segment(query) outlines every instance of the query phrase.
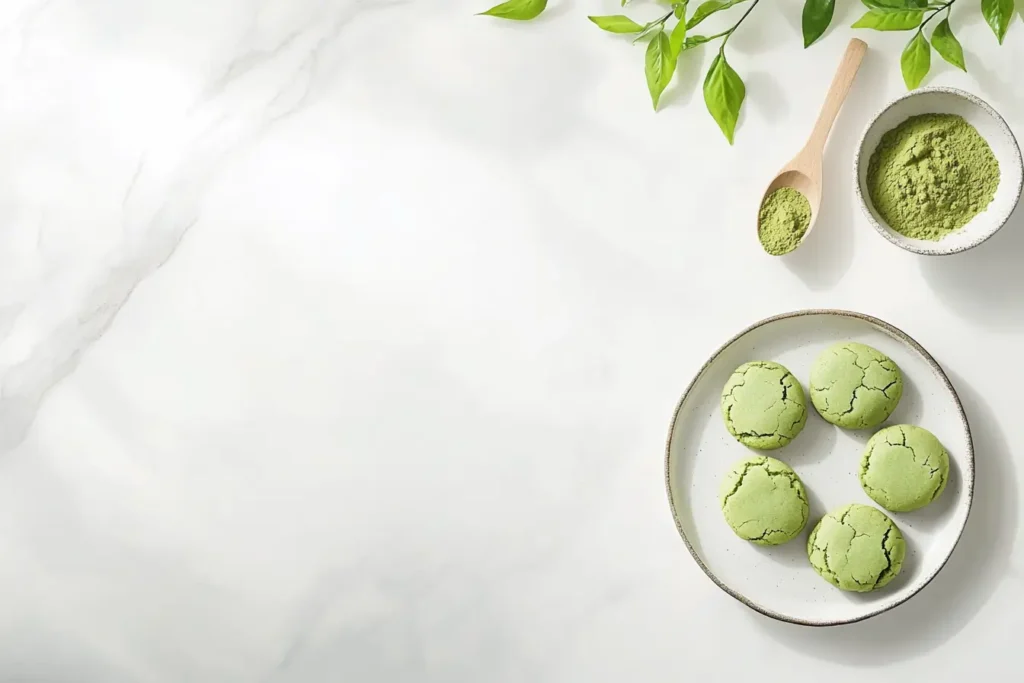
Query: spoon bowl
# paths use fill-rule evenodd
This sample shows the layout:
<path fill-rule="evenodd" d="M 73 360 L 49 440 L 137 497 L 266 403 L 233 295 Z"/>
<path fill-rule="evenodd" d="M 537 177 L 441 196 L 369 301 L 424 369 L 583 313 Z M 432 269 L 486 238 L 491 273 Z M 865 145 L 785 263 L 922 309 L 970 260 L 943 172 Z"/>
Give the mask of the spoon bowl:
<path fill-rule="evenodd" d="M 810 221 L 794 250 L 806 240 L 815 225 L 822 196 L 822 160 L 826 141 L 840 109 L 848 94 L 867 49 L 867 44 L 857 38 L 849 43 L 835 75 L 811 135 L 803 148 L 770 182 L 758 206 L 757 229 L 760 241 L 760 210 L 769 196 L 777 190 L 788 187 L 800 192 L 809 202 L 811 213 Z"/>
<path fill-rule="evenodd" d="M 811 222 L 807 230 L 808 234 L 816 220 L 821 197 L 822 177 L 821 167 L 803 170 L 795 167 L 792 161 L 790 167 L 782 171 L 773 179 L 764 193 L 759 208 L 773 192 L 783 188 L 791 188 L 798 191 L 808 200 L 811 210 Z"/>

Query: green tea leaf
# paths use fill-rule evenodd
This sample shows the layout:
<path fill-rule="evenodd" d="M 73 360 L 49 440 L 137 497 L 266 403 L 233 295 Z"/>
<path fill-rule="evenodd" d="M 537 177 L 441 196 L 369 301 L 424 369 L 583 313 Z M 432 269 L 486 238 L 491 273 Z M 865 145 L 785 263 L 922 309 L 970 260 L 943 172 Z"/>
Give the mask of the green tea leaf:
<path fill-rule="evenodd" d="M 645 74 L 654 109 L 657 110 L 661 95 L 673 77 L 676 66 L 676 58 L 671 49 L 669 37 L 661 29 L 652 39 L 648 45 L 645 57 Z"/>
<path fill-rule="evenodd" d="M 681 47 L 680 52 L 684 52 L 705 43 L 706 43 L 713 39 L 702 35 L 688 35 L 685 39 Z"/>
<path fill-rule="evenodd" d="M 928 5 L 928 0 L 862 0 L 863 4 L 870 9 L 877 9 L 888 12 L 901 10 L 920 9 L 925 9 Z"/>
<path fill-rule="evenodd" d="M 930 70 L 930 61 L 931 47 L 922 32 L 918 31 L 905 48 L 901 57 L 901 70 L 906 85 L 909 90 L 916 89 Z"/>
<path fill-rule="evenodd" d="M 637 23 L 625 16 L 621 15 L 609 15 L 607 16 L 590 16 L 587 18 L 600 28 L 609 32 L 621 34 L 626 34 L 639 33 L 644 30 L 644 26 Z"/>
<path fill-rule="evenodd" d="M 535 18 L 541 14 L 545 9 L 547 4 L 547 0 L 508 0 L 508 1 L 495 6 L 484 12 L 478 14 L 483 15 L 492 16 L 512 20 L 530 20 Z"/>
<path fill-rule="evenodd" d="M 673 3 L 673 12 L 677 20 L 683 20 L 685 16 L 685 12 L 688 4 L 688 0 Z"/>
<path fill-rule="evenodd" d="M 946 61 L 964 71 L 967 71 L 965 63 L 963 50 L 960 43 L 953 33 L 949 24 L 948 19 L 944 19 L 938 25 L 933 32 L 931 38 L 931 44 L 939 55 Z"/>
<path fill-rule="evenodd" d="M 711 64 L 703 85 L 704 99 L 709 112 L 715 120 L 731 145 L 733 143 L 735 127 L 745 95 L 745 87 L 743 81 L 727 62 L 724 53 L 720 51 Z"/>
<path fill-rule="evenodd" d="M 664 23 L 658 19 L 645 25 L 640 33 L 638 33 L 632 42 L 635 44 L 644 38 L 648 37 L 653 34 L 663 31 L 664 27 Z"/>
<path fill-rule="evenodd" d="M 910 30 L 918 27 L 922 22 L 924 14 L 923 10 L 889 11 L 885 11 L 873 8 L 853 24 L 853 28 L 867 28 L 882 31 L 893 31 Z"/>
<path fill-rule="evenodd" d="M 1013 16 L 1015 3 L 1014 0 L 982 0 L 981 5 L 983 15 L 995 34 L 1000 44 L 1002 43 L 1007 31 Z"/>
<path fill-rule="evenodd" d="M 731 7 L 747 0 L 708 0 L 699 6 L 687 23 L 687 28 L 690 29 L 701 23 L 704 19 L 713 14 Z"/>
<path fill-rule="evenodd" d="M 670 35 L 670 43 L 672 54 L 677 57 L 683 50 L 683 46 L 685 42 L 687 29 L 685 20 L 680 20 L 676 25 Z"/>
<path fill-rule="evenodd" d="M 833 18 L 835 5 L 835 0 L 806 0 L 802 11 L 802 29 L 805 49 L 821 37 L 830 24 Z"/>

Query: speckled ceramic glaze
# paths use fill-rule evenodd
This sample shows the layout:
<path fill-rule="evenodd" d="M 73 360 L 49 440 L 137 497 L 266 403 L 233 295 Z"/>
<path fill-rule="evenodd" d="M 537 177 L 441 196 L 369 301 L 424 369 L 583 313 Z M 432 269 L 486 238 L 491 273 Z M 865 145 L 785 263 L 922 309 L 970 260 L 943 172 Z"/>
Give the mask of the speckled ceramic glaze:
<path fill-rule="evenodd" d="M 944 566 L 963 532 L 972 502 L 974 481 L 974 454 L 968 422 L 955 391 L 939 365 L 918 343 L 896 328 L 871 316 L 846 311 L 808 310 L 780 315 L 760 322 L 739 333 L 711 356 L 684 392 L 672 420 L 666 452 L 666 481 L 673 517 L 684 542 L 699 566 L 719 587 L 754 610 L 777 619 L 805 625 L 826 626 L 860 621 L 900 605 L 921 590 Z M 933 432 L 948 449 L 951 472 L 945 493 L 931 506 L 909 513 L 889 513 L 907 540 L 907 554 L 900 575 L 883 588 L 853 599 L 821 579 L 810 565 L 805 548 L 808 533 L 827 511 L 853 503 L 875 505 L 862 488 L 857 474 L 868 433 L 844 430 L 827 423 L 811 410 L 801 437 L 771 454 L 796 470 L 805 485 L 810 506 L 810 520 L 798 539 L 778 547 L 757 547 L 736 537 L 723 518 L 717 491 L 731 464 L 752 453 L 728 434 L 717 410 L 722 388 L 736 367 L 750 360 L 770 360 L 784 364 L 805 387 L 812 363 L 822 350 L 839 341 L 856 341 L 872 346 L 893 359 L 903 371 L 905 394 L 887 424 L 917 424 Z"/>
<path fill-rule="evenodd" d="M 873 118 L 862 136 L 855 159 L 855 193 L 870 224 L 886 239 L 904 249 L 924 255 L 946 255 L 961 252 L 974 247 L 988 239 L 1006 223 L 1019 201 L 1024 185 L 1024 165 L 1018 143 L 1006 122 L 990 105 L 974 95 L 954 88 L 932 87 L 911 91 L 892 101 Z M 963 228 L 936 242 L 909 238 L 893 230 L 880 216 L 871 203 L 866 181 L 869 160 L 884 134 L 910 117 L 928 113 L 954 114 L 961 116 L 977 129 L 989 144 L 1000 166 L 1000 182 L 993 200 L 986 210 L 976 216 Z"/>

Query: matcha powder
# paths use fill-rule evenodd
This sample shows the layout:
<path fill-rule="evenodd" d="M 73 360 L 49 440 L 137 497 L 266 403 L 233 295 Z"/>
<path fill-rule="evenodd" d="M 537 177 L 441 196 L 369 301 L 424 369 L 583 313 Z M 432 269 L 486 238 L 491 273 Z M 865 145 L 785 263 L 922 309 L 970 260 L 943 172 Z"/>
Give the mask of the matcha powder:
<path fill-rule="evenodd" d="M 885 134 L 870 159 L 867 174 L 867 187 L 874 208 L 892 229 L 909 238 L 938 241 L 962 227 L 987 207 L 994 197 L 1000 178 L 999 165 L 989 145 L 973 126 L 959 116 L 947 114 L 927 114 L 912 117 Z"/>
<path fill-rule="evenodd" d="M 758 234 L 763 247 L 768 254 L 777 256 L 791 252 L 799 245 L 810 224 L 811 212 L 809 203 L 805 196 L 793 188 L 784 187 L 772 192 L 763 203 L 759 213 Z"/>

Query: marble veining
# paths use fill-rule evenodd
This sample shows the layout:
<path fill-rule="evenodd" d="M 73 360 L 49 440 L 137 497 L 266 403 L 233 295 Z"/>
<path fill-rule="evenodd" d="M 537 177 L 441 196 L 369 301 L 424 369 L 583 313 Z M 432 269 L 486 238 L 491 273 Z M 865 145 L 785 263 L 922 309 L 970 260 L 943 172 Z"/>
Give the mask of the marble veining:
<path fill-rule="evenodd" d="M 0 683 L 326 682 L 479 683 L 727 680 L 767 676 L 762 663 L 784 651 L 805 680 L 900 679 L 926 671 L 936 681 L 1012 670 L 1019 613 L 1019 473 L 1010 446 L 1024 437 L 1006 375 L 1023 338 L 1020 215 L 988 243 L 951 261 L 915 258 L 880 240 L 855 210 L 850 172 L 854 143 L 872 111 L 902 89 L 896 65 L 903 36 L 867 35 L 872 51 L 834 131 L 825 160 L 826 198 L 814 237 L 787 261 L 765 258 L 755 236 L 756 204 L 767 178 L 806 137 L 857 10 L 807 53 L 799 46 L 799 2 L 780 3 L 730 40 L 731 61 L 747 81 L 748 99 L 733 148 L 725 144 L 700 101 L 698 64 L 685 67 L 654 115 L 642 77 L 642 49 L 596 30 L 584 15 L 621 12 L 619 0 L 557 0 L 535 23 L 515 24 L 475 16 L 487 3 L 428 0 L 6 0 L 0 7 Z M 931 349 L 959 389 L 978 439 L 978 500 L 960 549 L 923 597 L 866 624 L 831 633 L 790 628 L 747 613 L 702 576 L 677 538 L 662 486 L 661 459 L 671 411 L 687 382 L 719 343 L 758 318 L 803 307 L 848 307 L 892 321 Z M 937 66 L 933 81 L 980 93 L 1020 132 L 1024 113 L 1015 70 L 1024 58 L 1024 25 L 1015 24 L 1000 48 L 980 20 L 958 33 L 968 52 L 969 74 Z M 646 18 L 659 8 L 637 0 L 629 11 Z M 745 658 L 727 654 L 740 638 Z"/>

